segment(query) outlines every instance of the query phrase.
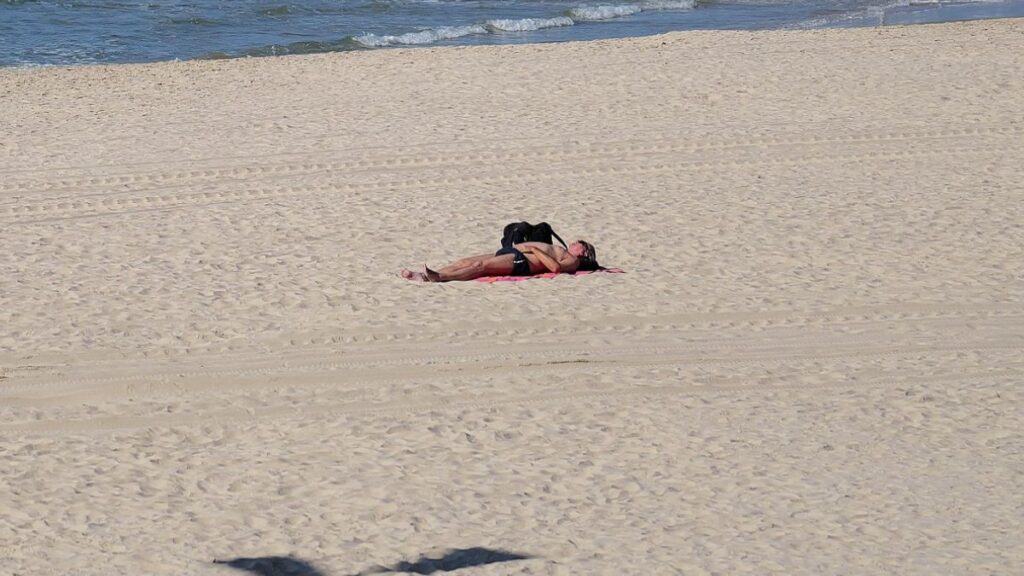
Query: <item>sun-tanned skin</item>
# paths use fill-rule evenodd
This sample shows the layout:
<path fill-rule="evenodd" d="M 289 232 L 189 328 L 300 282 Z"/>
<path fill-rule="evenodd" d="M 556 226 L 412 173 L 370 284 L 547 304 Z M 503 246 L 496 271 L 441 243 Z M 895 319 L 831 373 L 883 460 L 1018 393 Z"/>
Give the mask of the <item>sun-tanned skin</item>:
<path fill-rule="evenodd" d="M 513 271 L 515 255 L 505 254 L 498 256 L 486 254 L 461 259 L 436 271 L 424 266 L 424 272 L 415 272 L 404 268 L 401 272 L 401 276 L 411 281 L 442 282 L 471 280 L 482 277 L 512 275 Z M 514 245 L 516 249 L 523 253 L 529 262 L 531 273 L 560 272 L 571 273 L 576 271 L 580 263 L 579 258 L 586 253 L 586 249 L 580 242 L 574 242 L 569 245 L 568 250 L 559 246 L 538 242 L 527 242 Z"/>

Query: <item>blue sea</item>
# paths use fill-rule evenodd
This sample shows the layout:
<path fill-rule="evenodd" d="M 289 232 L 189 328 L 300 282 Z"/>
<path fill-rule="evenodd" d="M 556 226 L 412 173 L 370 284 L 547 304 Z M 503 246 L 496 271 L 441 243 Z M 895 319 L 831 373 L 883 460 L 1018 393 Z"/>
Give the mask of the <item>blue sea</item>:
<path fill-rule="evenodd" d="M 281 0 L 0 0 L 0 66 L 39 66 L 267 56 L 338 51 L 383 49 L 388 47 L 551 42 L 649 35 L 671 31 L 705 29 L 785 29 L 906 24 L 1024 15 L 1024 0 L 728 0 L 595 0 L 565 1 L 543 0 L 309 0 L 295 3 Z"/>

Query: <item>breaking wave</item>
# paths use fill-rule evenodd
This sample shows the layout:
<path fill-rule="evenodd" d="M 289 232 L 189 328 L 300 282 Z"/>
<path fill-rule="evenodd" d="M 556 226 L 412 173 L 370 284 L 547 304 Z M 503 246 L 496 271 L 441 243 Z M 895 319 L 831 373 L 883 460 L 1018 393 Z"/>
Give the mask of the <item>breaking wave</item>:
<path fill-rule="evenodd" d="M 397 35 L 378 35 L 370 34 L 353 37 L 354 41 L 366 47 L 379 47 L 399 45 L 419 45 L 432 43 L 442 40 L 453 39 L 476 34 L 487 34 L 488 30 L 482 25 L 471 25 L 467 26 L 448 26 Z"/>
<path fill-rule="evenodd" d="M 487 20 L 479 24 L 437 27 L 398 35 L 384 35 L 368 34 L 351 37 L 353 41 L 365 47 L 372 48 L 401 45 L 422 45 L 474 35 L 496 34 L 518 32 L 531 32 L 550 28 L 572 26 L 578 23 L 613 19 L 633 15 L 644 11 L 665 10 L 687 10 L 695 8 L 696 0 L 654 0 L 632 4 L 581 6 L 569 9 L 565 15 L 551 18 L 495 19 Z"/>
<path fill-rule="evenodd" d="M 484 25 L 489 30 L 495 32 L 516 32 L 535 31 L 548 28 L 567 26 L 572 26 L 575 22 L 570 18 L 566 16 L 542 19 L 536 18 L 514 19 L 495 19 L 486 21 Z"/>

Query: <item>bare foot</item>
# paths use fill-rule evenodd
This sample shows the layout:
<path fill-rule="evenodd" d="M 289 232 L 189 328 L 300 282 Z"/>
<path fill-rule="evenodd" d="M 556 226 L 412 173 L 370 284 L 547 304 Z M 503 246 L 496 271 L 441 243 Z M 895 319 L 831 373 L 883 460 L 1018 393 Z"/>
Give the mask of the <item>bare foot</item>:
<path fill-rule="evenodd" d="M 424 273 L 416 272 L 403 268 L 400 273 L 400 276 L 410 281 L 419 282 L 424 282 L 428 281 Z"/>
<path fill-rule="evenodd" d="M 423 274 L 428 282 L 441 282 L 441 278 L 438 272 L 435 271 L 424 265 L 424 270 Z"/>

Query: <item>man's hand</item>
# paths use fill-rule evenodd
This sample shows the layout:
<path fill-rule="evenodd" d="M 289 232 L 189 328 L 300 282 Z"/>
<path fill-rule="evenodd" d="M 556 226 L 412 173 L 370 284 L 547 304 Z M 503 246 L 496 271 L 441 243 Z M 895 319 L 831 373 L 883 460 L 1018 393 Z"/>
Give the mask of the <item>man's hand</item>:
<path fill-rule="evenodd" d="M 543 246 L 529 245 L 516 245 L 516 248 L 521 252 L 525 254 L 529 253 L 537 255 L 540 254 L 548 255 L 553 257 L 551 249 L 547 248 Z"/>
<path fill-rule="evenodd" d="M 562 271 L 562 264 L 552 255 L 552 249 L 545 246 L 516 246 L 524 254 L 532 254 L 548 271 L 557 273 Z"/>

